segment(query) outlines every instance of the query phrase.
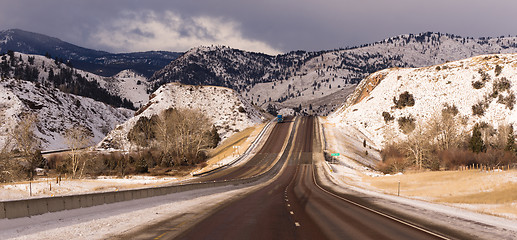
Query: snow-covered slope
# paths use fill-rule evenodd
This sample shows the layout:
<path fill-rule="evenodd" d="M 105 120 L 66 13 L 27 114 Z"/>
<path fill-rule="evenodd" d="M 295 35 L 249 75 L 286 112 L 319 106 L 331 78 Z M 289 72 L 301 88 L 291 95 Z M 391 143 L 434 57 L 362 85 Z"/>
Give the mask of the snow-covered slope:
<path fill-rule="evenodd" d="M 107 81 L 105 88 L 108 89 L 119 96 L 128 100 L 131 101 L 136 108 L 139 108 L 146 104 L 149 99 L 149 94 L 147 93 L 148 85 L 147 78 L 131 70 L 124 70 L 116 75 L 110 78 L 105 78 Z"/>
<path fill-rule="evenodd" d="M 382 146 L 385 138 L 385 133 L 395 131 L 395 138 L 405 135 L 399 130 L 397 120 L 402 117 L 413 117 L 417 123 L 424 123 L 433 115 L 441 112 L 445 105 L 456 106 L 459 114 L 465 118 L 467 123 L 466 128 L 470 129 L 475 123 L 484 122 L 491 124 L 496 128 L 501 124 L 512 124 L 517 128 L 517 109 L 514 105 L 517 91 L 517 54 L 500 54 L 496 55 L 482 55 L 463 60 L 428 67 L 407 69 L 397 68 L 383 70 L 375 73 L 363 80 L 341 108 L 330 115 L 328 120 L 339 125 L 353 126 L 371 138 L 378 146 Z M 401 94 L 407 91 L 414 99 L 414 106 L 408 106 L 401 109 L 395 107 L 394 98 L 399 99 Z M 390 121 L 385 121 L 383 114 L 395 118 Z M 474 107 L 479 111 L 474 115 Z"/>
<path fill-rule="evenodd" d="M 116 109 L 106 104 L 92 100 L 92 99 L 64 93 L 54 88 L 48 88 L 41 85 L 26 81 L 20 80 L 8 79 L 0 82 L 0 123 L 0 146 L 4 146 L 7 135 L 16 126 L 22 113 L 32 113 L 36 115 L 38 120 L 36 124 L 35 133 L 37 137 L 41 140 L 42 150 L 51 150 L 67 148 L 62 135 L 66 129 L 79 124 L 91 130 L 94 135 L 92 140 L 96 142 L 100 141 L 108 132 L 114 128 L 116 124 L 123 122 L 129 118 L 133 112 L 126 109 Z"/>
<path fill-rule="evenodd" d="M 169 108 L 180 108 L 197 109 L 206 115 L 212 122 L 218 130 L 218 132 L 223 140 L 233 134 L 246 128 L 262 122 L 270 117 L 265 113 L 260 111 L 254 106 L 244 99 L 235 91 L 224 87 L 206 86 L 197 86 L 185 85 L 177 83 L 170 83 L 162 86 L 150 96 L 152 97 L 147 104 L 137 112 L 137 115 L 126 122 L 116 127 L 103 141 L 98 144 L 98 147 L 104 149 L 114 148 L 118 146 L 124 149 L 130 148 L 127 138 L 128 133 L 136 123 L 140 117 L 144 116 L 149 117 L 156 115 Z M 111 143 L 116 142 L 116 144 Z"/>
<path fill-rule="evenodd" d="M 346 94 L 335 94 L 345 92 L 347 88 L 358 83 L 370 74 L 383 69 L 394 67 L 422 67 L 466 58 L 484 54 L 507 53 L 517 53 L 517 37 L 481 38 L 477 39 L 460 37 L 448 34 L 426 32 L 419 34 L 409 34 L 393 37 L 382 41 L 353 48 L 314 52 L 297 51 L 275 56 L 271 56 L 218 46 L 193 48 L 189 51 L 158 72 L 150 79 L 152 88 L 155 89 L 163 83 L 172 82 L 181 82 L 187 84 L 202 84 L 223 86 L 238 90 L 247 99 L 265 108 L 270 104 L 278 109 L 285 107 L 295 108 L 300 107 L 302 112 L 313 112 L 324 115 L 338 106 L 327 100 L 328 95 L 342 96 Z"/>

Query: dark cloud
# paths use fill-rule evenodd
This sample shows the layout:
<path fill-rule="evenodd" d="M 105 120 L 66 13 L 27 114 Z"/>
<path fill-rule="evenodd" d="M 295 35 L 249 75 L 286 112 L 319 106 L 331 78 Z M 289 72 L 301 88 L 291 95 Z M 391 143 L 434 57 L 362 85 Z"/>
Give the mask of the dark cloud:
<path fill-rule="evenodd" d="M 517 19 L 517 15 L 512 12 L 517 8 L 517 2 L 504 0 L 483 1 L 479 0 L 437 0 L 429 1 L 407 0 L 324 0 L 320 1 L 306 0 L 259 1 L 215 0 L 177 1 L 163 0 L 96 0 L 80 1 L 58 0 L 3 0 L 0 4 L 0 29 L 18 28 L 58 37 L 62 39 L 82 46 L 111 51 L 131 51 L 143 47 L 131 45 L 139 43 L 131 39 L 124 40 L 127 45 L 117 47 L 105 41 L 97 41 L 91 36 L 97 36 L 103 31 L 116 30 L 133 16 L 143 24 L 131 20 L 132 29 L 119 32 L 119 37 L 128 36 L 150 42 L 149 47 L 167 47 L 163 50 L 184 51 L 191 47 L 185 43 L 177 44 L 165 44 L 176 39 L 158 39 L 162 37 L 178 36 L 179 41 L 190 41 L 194 44 L 208 44 L 210 40 L 215 44 L 224 44 L 224 38 L 235 35 L 226 45 L 234 44 L 238 41 L 242 41 L 241 47 L 249 47 L 256 49 L 288 51 L 300 49 L 309 50 L 320 50 L 359 45 L 376 41 L 399 34 L 436 31 L 471 37 L 510 35 L 516 35 L 517 32 L 513 26 Z M 171 32 L 167 33 L 162 30 L 143 28 L 157 26 L 166 28 L 171 24 L 182 24 L 171 28 Z M 215 26 L 209 22 L 213 22 L 224 26 Z M 224 31 L 217 34 L 213 31 Z"/>

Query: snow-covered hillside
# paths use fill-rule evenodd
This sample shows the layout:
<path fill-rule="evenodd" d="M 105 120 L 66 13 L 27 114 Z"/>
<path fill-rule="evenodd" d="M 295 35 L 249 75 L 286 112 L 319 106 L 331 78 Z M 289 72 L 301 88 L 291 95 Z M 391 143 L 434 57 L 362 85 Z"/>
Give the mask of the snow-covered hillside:
<path fill-rule="evenodd" d="M 148 98 L 147 90 L 148 86 L 147 79 L 131 70 L 125 70 L 112 77 L 104 77 L 71 67 L 70 64 L 66 64 L 54 59 L 43 56 L 14 52 L 11 54 L 6 54 L 2 55 L 0 73 L 5 78 L 12 78 L 26 80 L 39 83 L 48 87 L 52 87 L 59 88 L 63 91 L 70 92 L 81 96 L 90 97 L 109 104 L 118 106 L 125 106 L 131 108 L 138 108 L 147 102 Z"/>
<path fill-rule="evenodd" d="M 493 125 L 495 129 L 502 124 L 512 124 L 517 128 L 517 108 L 515 108 L 515 94 L 517 90 L 517 54 L 498 54 L 496 55 L 482 55 L 463 60 L 427 67 L 406 69 L 398 68 L 382 70 L 371 75 L 360 83 L 354 92 L 347 100 L 343 106 L 329 116 L 328 121 L 340 125 L 353 126 L 368 136 L 378 146 L 382 146 L 387 132 L 395 132 L 394 138 L 399 138 L 404 135 L 399 129 L 397 120 L 403 117 L 413 117 L 416 123 L 424 123 L 434 115 L 441 112 L 445 105 L 456 106 L 459 114 L 464 117 L 467 124 L 465 129 L 468 130 L 476 123 L 484 122 Z M 399 99 L 406 90 L 414 99 L 414 106 L 408 106 L 401 108 L 395 107 L 394 99 Z"/>
<path fill-rule="evenodd" d="M 125 109 L 117 109 L 103 103 L 95 101 L 91 99 L 70 94 L 64 93 L 54 88 L 48 88 L 41 85 L 26 81 L 10 79 L 6 79 L 0 82 L 0 121 L 3 123 L 0 126 L 0 146 L 4 146 L 7 136 L 14 128 L 20 119 L 20 115 L 24 113 L 32 113 L 36 115 L 38 120 L 36 124 L 35 133 L 37 137 L 41 140 L 42 150 L 51 150 L 67 148 L 62 135 L 66 129 L 77 125 L 81 125 L 92 131 L 94 136 L 92 140 L 98 142 L 119 123 L 123 122 L 131 116 L 133 111 Z"/>
<path fill-rule="evenodd" d="M 151 99 L 144 107 L 137 111 L 137 115 L 126 122 L 116 127 L 103 141 L 98 144 L 98 147 L 104 149 L 115 148 L 113 142 L 127 150 L 130 146 L 126 136 L 140 118 L 144 116 L 149 117 L 156 115 L 169 108 L 179 108 L 196 109 L 202 112 L 210 119 L 217 129 L 220 136 L 223 140 L 235 133 L 253 125 L 261 123 L 271 116 L 261 111 L 244 99 L 235 91 L 224 87 L 206 86 L 194 86 L 175 83 L 170 83 L 162 86 L 151 95 Z M 191 120 L 196 122 L 196 119 Z"/>
<path fill-rule="evenodd" d="M 393 37 L 382 41 L 353 48 L 314 52 L 297 51 L 275 56 L 243 51 L 220 46 L 200 47 L 192 49 L 155 74 L 150 80 L 153 90 L 166 82 L 180 82 L 193 85 L 202 84 L 224 86 L 237 90 L 249 100 L 265 108 L 271 105 L 279 109 L 283 107 L 295 108 L 300 107 L 302 112 L 322 114 L 324 115 L 339 106 L 329 101 L 329 95 L 343 99 L 351 85 L 355 85 L 370 74 L 383 69 L 395 67 L 422 67 L 484 54 L 513 53 L 517 52 L 517 37 L 481 38 L 467 38 L 446 34 L 428 32 L 419 34 L 409 34 Z"/>
<path fill-rule="evenodd" d="M 104 78 L 108 80 L 105 88 L 115 93 L 119 96 L 128 100 L 131 101 L 136 108 L 139 108 L 146 104 L 149 99 L 149 94 L 147 93 L 148 85 L 147 78 L 131 70 L 124 70 L 119 73 L 111 78 Z"/>

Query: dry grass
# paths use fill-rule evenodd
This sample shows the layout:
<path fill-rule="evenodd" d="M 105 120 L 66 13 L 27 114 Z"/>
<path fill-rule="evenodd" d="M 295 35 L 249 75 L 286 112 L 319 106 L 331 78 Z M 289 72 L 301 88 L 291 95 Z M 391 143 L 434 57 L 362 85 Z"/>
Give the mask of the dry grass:
<path fill-rule="evenodd" d="M 260 131 L 266 125 L 264 124 L 248 128 L 233 135 L 220 144 L 217 148 L 213 149 L 209 154 L 210 158 L 207 162 L 208 165 L 212 165 L 227 157 L 232 155 L 234 152 L 233 146 L 239 146 L 239 153 L 241 154 L 248 148 L 252 141 L 246 141 L 251 136 L 257 136 Z"/>
<path fill-rule="evenodd" d="M 392 194 L 397 194 L 399 180 L 401 188 L 400 195 L 405 196 L 426 199 L 439 202 L 454 203 L 481 204 L 496 204 L 517 202 L 517 170 L 497 172 L 490 172 L 475 170 L 467 171 L 444 171 L 413 173 L 409 173 L 402 175 L 375 177 L 363 176 L 363 181 L 368 183 L 373 187 L 384 192 Z"/>

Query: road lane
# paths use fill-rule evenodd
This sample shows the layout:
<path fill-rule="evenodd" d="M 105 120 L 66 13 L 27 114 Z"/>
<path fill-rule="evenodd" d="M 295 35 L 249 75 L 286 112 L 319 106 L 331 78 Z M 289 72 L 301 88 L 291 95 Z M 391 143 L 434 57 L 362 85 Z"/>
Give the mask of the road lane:
<path fill-rule="evenodd" d="M 429 232 L 423 231 L 342 200 L 329 194 L 317 186 L 314 181 L 312 160 L 314 143 L 319 140 L 315 138 L 314 125 L 314 118 L 301 118 L 296 134 L 295 141 L 285 169 L 274 182 L 224 207 L 181 234 L 177 239 L 441 239 Z"/>
<path fill-rule="evenodd" d="M 294 117 L 287 117 L 283 123 L 278 123 L 275 125 L 268 138 L 260 150 L 247 162 L 239 166 L 227 168 L 209 175 L 200 177 L 192 180 L 196 182 L 217 181 L 245 178 L 254 176 L 264 172 L 273 165 L 275 160 L 280 153 L 288 136 L 290 127 Z"/>

